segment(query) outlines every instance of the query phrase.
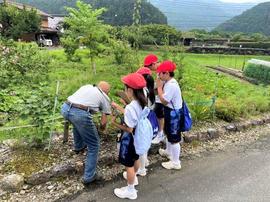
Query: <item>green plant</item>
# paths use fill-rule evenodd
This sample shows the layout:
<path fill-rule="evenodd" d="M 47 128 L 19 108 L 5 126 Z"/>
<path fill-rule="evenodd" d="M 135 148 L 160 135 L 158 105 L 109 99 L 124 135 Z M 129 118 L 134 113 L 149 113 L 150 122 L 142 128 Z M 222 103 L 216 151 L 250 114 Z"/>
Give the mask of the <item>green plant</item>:
<path fill-rule="evenodd" d="M 49 57 L 41 52 L 36 44 L 32 43 L 27 44 L 25 43 L 16 43 L 12 41 L 0 41 L 0 62 L 1 70 L 0 74 L 1 82 L 0 87 L 5 88 L 14 83 L 37 83 L 44 78 L 45 78 L 48 72 Z"/>
<path fill-rule="evenodd" d="M 131 49 L 128 43 L 124 41 L 115 40 L 111 40 L 111 47 L 112 47 L 111 51 L 114 55 L 115 60 L 118 65 L 124 64 L 124 63 L 128 62 L 129 58 L 129 54 L 130 55 L 132 50 Z"/>

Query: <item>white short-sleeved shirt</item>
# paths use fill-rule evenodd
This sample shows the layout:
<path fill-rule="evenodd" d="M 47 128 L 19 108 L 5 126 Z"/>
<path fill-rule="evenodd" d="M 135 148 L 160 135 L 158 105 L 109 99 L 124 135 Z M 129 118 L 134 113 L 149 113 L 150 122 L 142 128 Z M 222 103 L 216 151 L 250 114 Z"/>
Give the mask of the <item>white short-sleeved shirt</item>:
<path fill-rule="evenodd" d="M 125 107 L 124 120 L 125 124 L 130 128 L 135 128 L 140 118 L 142 112 L 142 108 L 139 103 L 138 101 L 134 100 L 132 102 Z"/>
<path fill-rule="evenodd" d="M 68 97 L 68 101 L 75 104 L 78 104 L 90 107 L 94 112 L 98 112 L 100 111 L 105 114 L 111 114 L 110 98 L 100 89 L 98 87 L 91 85 L 86 85 L 84 86 L 83 86 L 72 95 Z"/>
<path fill-rule="evenodd" d="M 175 108 L 176 109 L 181 109 L 182 107 L 182 99 L 181 90 L 179 85 L 177 81 L 173 78 L 171 79 L 165 83 L 163 90 L 163 98 L 168 102 L 167 107 L 171 108 L 171 109 Z"/>

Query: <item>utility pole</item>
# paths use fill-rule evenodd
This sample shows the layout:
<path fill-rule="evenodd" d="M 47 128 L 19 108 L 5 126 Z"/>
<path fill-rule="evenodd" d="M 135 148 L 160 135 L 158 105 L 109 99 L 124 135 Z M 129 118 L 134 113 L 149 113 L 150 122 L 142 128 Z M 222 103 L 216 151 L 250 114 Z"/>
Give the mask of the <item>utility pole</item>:
<path fill-rule="evenodd" d="M 133 25 L 137 26 L 141 24 L 141 6 L 142 0 L 135 0 L 134 6 L 133 21 Z"/>

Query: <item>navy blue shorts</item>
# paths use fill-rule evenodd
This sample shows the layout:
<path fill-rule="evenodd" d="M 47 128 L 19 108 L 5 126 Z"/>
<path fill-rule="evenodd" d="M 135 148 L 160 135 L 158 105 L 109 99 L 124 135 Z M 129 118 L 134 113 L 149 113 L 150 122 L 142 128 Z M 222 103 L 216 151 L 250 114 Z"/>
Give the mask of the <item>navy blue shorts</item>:
<path fill-rule="evenodd" d="M 181 141 L 180 123 L 180 119 L 182 111 L 181 109 L 172 109 L 168 107 L 164 107 L 164 116 L 165 114 L 164 121 L 164 132 L 166 135 L 170 143 L 177 143 Z"/>
<path fill-rule="evenodd" d="M 164 118 L 164 105 L 161 103 L 155 103 L 154 109 L 153 110 L 155 113 L 158 119 Z"/>
<path fill-rule="evenodd" d="M 139 159 L 139 155 L 137 155 L 135 150 L 134 143 L 134 139 L 132 134 L 130 133 L 124 132 L 121 138 L 120 145 L 119 158 L 119 162 L 123 165 L 127 167 L 133 167 L 135 162 L 135 161 Z"/>

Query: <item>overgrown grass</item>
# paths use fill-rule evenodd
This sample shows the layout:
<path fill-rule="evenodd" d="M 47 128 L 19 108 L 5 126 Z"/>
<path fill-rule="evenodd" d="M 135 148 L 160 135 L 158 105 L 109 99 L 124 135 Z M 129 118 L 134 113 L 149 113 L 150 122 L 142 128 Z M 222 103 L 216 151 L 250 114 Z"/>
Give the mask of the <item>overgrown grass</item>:
<path fill-rule="evenodd" d="M 258 114 L 264 112 L 270 111 L 270 88 L 263 86 L 255 86 L 251 84 L 242 82 L 238 80 L 228 76 L 217 74 L 204 66 L 209 65 L 220 65 L 234 68 L 234 60 L 237 60 L 235 68 L 240 69 L 242 68 L 243 61 L 252 58 L 270 60 L 270 57 L 262 56 L 237 56 L 185 54 L 184 65 L 184 74 L 181 87 L 184 98 L 187 102 L 195 122 L 199 120 L 208 120 L 214 117 L 229 121 L 236 120 L 240 118 Z M 83 50 L 79 50 L 77 54 L 83 58 L 80 62 L 68 62 L 62 49 L 58 50 L 44 51 L 45 54 L 50 54 L 53 58 L 50 65 L 50 70 L 49 79 L 51 92 L 55 92 L 56 86 L 56 82 L 60 80 L 60 90 L 58 98 L 58 102 L 57 113 L 60 113 L 61 104 L 66 100 L 68 96 L 75 92 L 81 86 L 87 84 L 94 84 L 101 80 L 109 81 L 113 87 L 110 95 L 113 100 L 117 100 L 115 93 L 123 88 L 121 81 L 122 76 L 132 71 L 132 68 L 126 65 L 117 65 L 112 55 L 106 55 L 96 60 L 97 75 L 94 75 L 91 67 L 89 58 L 87 56 L 87 51 Z M 144 57 L 149 51 L 139 51 L 137 57 L 142 63 Z M 164 55 L 164 51 L 155 52 L 161 59 Z M 11 136 L 7 136 L 0 132 L 0 139 Z M 139 67 L 143 63 L 135 65 Z M 213 107 L 213 99 L 216 101 Z M 15 133 L 15 137 L 20 136 Z"/>
<path fill-rule="evenodd" d="M 237 79 L 234 79 L 228 76 L 217 74 L 203 67 L 203 66 L 207 64 L 207 60 L 197 59 L 205 56 L 198 55 L 196 58 L 195 55 L 187 55 L 185 59 L 184 87 L 183 89 L 185 98 L 191 103 L 198 100 L 210 100 L 213 96 L 217 96 L 216 107 L 216 116 L 227 121 L 232 121 L 242 117 L 246 117 L 270 110 L 270 88 L 262 86 L 255 86 L 251 84 L 242 82 Z M 209 63 L 214 64 L 214 61 L 218 62 L 218 57 L 215 55 L 208 55 Z M 193 113 L 195 119 L 201 119 L 197 118 L 197 114 L 204 114 L 205 118 L 208 112 L 203 113 L 204 107 L 199 112 Z"/>
<path fill-rule="evenodd" d="M 270 104 L 269 87 L 255 86 L 251 84 L 243 83 L 236 79 L 215 73 L 205 68 L 205 65 L 218 65 L 219 63 L 223 66 L 230 66 L 230 60 L 237 60 L 236 68 L 240 69 L 244 59 L 257 58 L 270 60 L 270 57 L 262 56 L 241 56 L 207 55 L 185 54 L 184 65 L 184 76 L 182 89 L 184 97 L 187 101 L 190 107 L 194 120 L 206 120 L 212 118 L 214 111 L 217 117 L 225 120 L 230 121 L 243 117 L 256 114 L 270 110 Z M 78 89 L 81 85 L 89 83 L 95 83 L 101 80 L 109 81 L 112 85 L 112 90 L 111 95 L 113 99 L 117 99 L 114 95 L 116 91 L 123 89 L 120 79 L 122 76 L 130 72 L 130 69 L 113 62 L 113 57 L 106 56 L 97 60 L 97 75 L 93 75 L 89 59 L 85 58 L 86 54 L 82 49 L 80 54 L 83 58 L 81 63 L 77 63 L 67 62 L 63 55 L 62 49 L 55 51 L 51 51 L 50 54 L 56 55 L 53 63 L 54 67 L 50 77 L 53 84 L 58 80 L 62 80 L 60 100 L 64 101 L 67 97 Z M 143 58 L 147 53 L 147 51 L 140 51 L 138 56 L 143 62 Z M 215 108 L 212 107 L 214 97 L 216 96 Z M 157 55 L 161 57 L 164 52 L 156 52 Z"/>

